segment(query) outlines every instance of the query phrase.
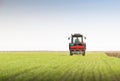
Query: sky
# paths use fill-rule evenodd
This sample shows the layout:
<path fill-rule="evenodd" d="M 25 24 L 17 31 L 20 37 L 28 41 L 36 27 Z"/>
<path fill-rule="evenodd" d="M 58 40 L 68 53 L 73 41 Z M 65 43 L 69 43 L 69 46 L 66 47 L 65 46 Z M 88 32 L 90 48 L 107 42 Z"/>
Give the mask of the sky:
<path fill-rule="evenodd" d="M 120 32 L 120 1 L 118 0 L 0 0 L 0 51 L 23 51 L 40 50 L 61 51 L 69 51 L 68 46 L 69 42 L 68 37 L 72 34 L 76 33 L 80 33 L 84 35 L 87 39 L 86 38 L 87 51 L 119 51 L 120 49 L 120 36 L 119 38 Z"/>

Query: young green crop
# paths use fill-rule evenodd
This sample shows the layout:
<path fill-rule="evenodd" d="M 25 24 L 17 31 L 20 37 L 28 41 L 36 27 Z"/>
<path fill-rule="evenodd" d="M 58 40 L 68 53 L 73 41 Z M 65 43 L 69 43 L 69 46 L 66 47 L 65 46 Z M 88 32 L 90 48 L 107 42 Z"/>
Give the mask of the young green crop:
<path fill-rule="evenodd" d="M 68 52 L 1 52 L 0 55 L 0 81 L 120 81 L 120 60 L 119 58 L 111 57 L 108 56 L 102 52 L 87 52 L 86 56 L 78 55 L 76 55 L 70 56 Z"/>

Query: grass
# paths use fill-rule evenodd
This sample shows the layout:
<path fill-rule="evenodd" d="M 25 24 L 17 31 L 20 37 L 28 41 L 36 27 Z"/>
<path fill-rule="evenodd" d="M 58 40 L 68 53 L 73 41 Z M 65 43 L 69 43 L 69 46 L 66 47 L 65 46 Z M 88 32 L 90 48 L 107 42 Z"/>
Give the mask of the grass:
<path fill-rule="evenodd" d="M 101 52 L 87 52 L 86 56 L 78 55 L 69 56 L 69 53 L 67 52 L 0 52 L 0 81 L 120 81 L 120 60 L 119 58 L 111 57 L 107 56 L 105 53 Z"/>

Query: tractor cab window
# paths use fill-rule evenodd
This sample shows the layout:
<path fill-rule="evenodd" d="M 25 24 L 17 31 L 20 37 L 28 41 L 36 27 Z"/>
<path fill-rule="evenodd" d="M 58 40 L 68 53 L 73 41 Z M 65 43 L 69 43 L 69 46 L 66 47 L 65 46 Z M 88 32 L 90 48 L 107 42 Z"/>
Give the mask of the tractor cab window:
<path fill-rule="evenodd" d="M 82 37 L 73 37 L 73 43 L 81 43 L 82 41 Z"/>

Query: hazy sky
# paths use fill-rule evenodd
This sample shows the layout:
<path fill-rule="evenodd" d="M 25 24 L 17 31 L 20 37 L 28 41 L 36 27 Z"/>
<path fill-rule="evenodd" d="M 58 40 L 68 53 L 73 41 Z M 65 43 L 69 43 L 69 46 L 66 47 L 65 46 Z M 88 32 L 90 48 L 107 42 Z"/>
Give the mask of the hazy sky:
<path fill-rule="evenodd" d="M 0 0 L 0 51 L 7 50 L 59 50 L 68 50 L 68 45 L 69 41 L 67 39 L 70 35 L 72 33 L 81 33 L 87 37 L 86 43 L 87 45 L 87 50 L 93 50 L 91 51 L 98 50 L 120 50 L 120 36 L 119 38 L 120 32 L 120 1 L 118 0 Z"/>

